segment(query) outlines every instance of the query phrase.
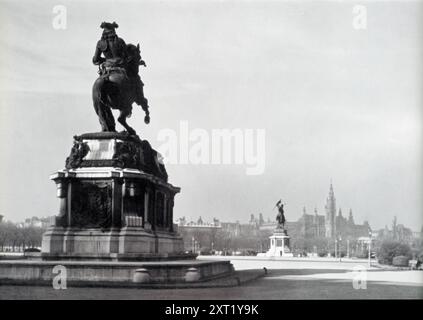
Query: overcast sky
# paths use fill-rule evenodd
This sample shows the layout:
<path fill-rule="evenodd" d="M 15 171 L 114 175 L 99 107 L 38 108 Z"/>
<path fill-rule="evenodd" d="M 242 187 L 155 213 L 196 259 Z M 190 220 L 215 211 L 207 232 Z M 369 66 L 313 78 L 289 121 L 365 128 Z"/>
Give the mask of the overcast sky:
<path fill-rule="evenodd" d="M 0 213 L 16 222 L 32 216 L 49 216 L 58 212 L 54 183 L 47 178 L 52 172 L 62 168 L 71 148 L 73 135 L 100 130 L 91 102 L 91 87 L 98 70 L 90 62 L 101 33 L 99 26 L 102 21 L 116 21 L 120 26 L 116 31 L 128 43 L 140 43 L 143 57 L 147 64 L 141 74 L 151 107 L 152 123 L 146 127 L 143 123 L 143 112 L 137 107 L 129 122 L 143 138 L 158 146 L 157 134 L 165 127 L 179 131 L 180 120 L 187 120 L 190 128 L 202 128 L 208 131 L 221 128 L 266 129 L 265 174 L 252 176 L 245 173 L 245 165 L 167 165 L 170 182 L 183 188 L 175 203 L 175 219 L 182 216 L 195 220 L 200 216 L 207 221 L 215 217 L 225 221 L 247 221 L 250 215 L 261 212 L 272 220 L 277 213 L 271 209 L 280 197 L 286 201 L 286 218 L 292 221 L 300 217 L 304 205 L 310 214 L 315 206 L 321 215 L 332 178 L 338 205 L 346 216 L 351 207 L 357 223 L 367 220 L 374 229 L 390 225 L 393 217 L 415 230 L 420 230 L 423 221 L 422 174 L 423 3 L 410 1 L 359 1 L 367 7 L 367 30 L 357 30 L 352 27 L 354 1 L 311 2 L 307 1 L 100 1 L 0 1 L 0 118 L 1 150 Z M 53 7 L 61 3 L 67 7 L 67 29 L 58 31 L 52 27 Z"/>

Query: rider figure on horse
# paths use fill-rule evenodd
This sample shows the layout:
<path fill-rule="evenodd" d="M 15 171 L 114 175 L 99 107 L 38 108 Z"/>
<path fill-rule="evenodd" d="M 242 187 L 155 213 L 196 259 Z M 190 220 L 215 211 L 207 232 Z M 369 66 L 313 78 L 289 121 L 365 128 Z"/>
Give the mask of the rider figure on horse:
<path fill-rule="evenodd" d="M 100 27 L 104 30 L 103 31 L 101 39 L 97 42 L 96 49 L 93 59 L 93 63 L 100 66 L 100 74 L 103 75 L 112 68 L 125 68 L 126 56 L 126 45 L 125 41 L 117 36 L 115 30 L 118 26 L 115 22 L 111 23 L 103 22 Z M 103 53 L 104 57 L 101 57 Z"/>
<path fill-rule="evenodd" d="M 123 73 L 135 88 L 135 102 L 142 107 L 142 108 L 148 115 L 148 101 L 144 95 L 143 88 L 144 84 L 141 80 L 139 74 L 130 74 L 126 68 L 127 64 L 127 46 L 125 42 L 122 38 L 118 37 L 115 30 L 119 25 L 115 22 L 112 23 L 104 22 L 100 26 L 103 30 L 101 38 L 97 43 L 95 53 L 93 57 L 93 63 L 99 66 L 99 73 L 101 77 L 107 80 L 112 77 L 114 72 Z M 145 62 L 142 59 L 139 64 L 146 66 Z"/>
<path fill-rule="evenodd" d="M 280 200 L 276 203 L 275 207 L 279 208 L 278 209 L 278 213 L 276 218 L 277 224 L 277 228 L 279 228 L 284 229 L 285 223 L 286 221 L 284 213 L 284 203 L 282 203 L 282 200 Z"/>

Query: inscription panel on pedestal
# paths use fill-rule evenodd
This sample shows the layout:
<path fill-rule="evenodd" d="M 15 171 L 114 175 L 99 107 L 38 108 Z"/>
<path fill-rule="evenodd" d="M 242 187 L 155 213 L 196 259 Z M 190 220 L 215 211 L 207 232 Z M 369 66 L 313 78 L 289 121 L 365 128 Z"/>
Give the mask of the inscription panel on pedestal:
<path fill-rule="evenodd" d="M 83 140 L 83 142 L 87 144 L 89 148 L 89 150 L 87 154 L 83 159 L 84 160 L 110 160 L 112 159 L 115 152 L 115 143 L 116 143 L 115 139 L 106 139 L 104 140 Z"/>

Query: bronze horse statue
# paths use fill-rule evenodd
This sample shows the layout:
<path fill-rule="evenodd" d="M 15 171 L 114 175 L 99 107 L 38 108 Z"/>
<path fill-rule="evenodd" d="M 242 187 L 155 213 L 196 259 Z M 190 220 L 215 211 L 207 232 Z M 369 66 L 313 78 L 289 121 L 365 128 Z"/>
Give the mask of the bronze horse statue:
<path fill-rule="evenodd" d="M 132 104 L 135 102 L 142 107 L 145 113 L 144 121 L 147 125 L 150 120 L 148 103 L 147 99 L 137 99 L 137 80 L 140 65 L 146 65 L 141 57 L 139 45 L 128 44 L 126 47 L 126 59 L 124 67 L 113 67 L 106 69 L 103 63 L 99 68 L 100 75 L 93 84 L 92 95 L 94 108 L 98 116 L 103 131 L 108 132 L 116 132 L 115 121 L 111 109 L 116 109 L 121 111 L 117 119 L 119 123 L 123 126 L 130 135 L 135 135 L 136 133 L 134 129 L 127 124 L 126 119 L 130 117 L 132 113 Z"/>

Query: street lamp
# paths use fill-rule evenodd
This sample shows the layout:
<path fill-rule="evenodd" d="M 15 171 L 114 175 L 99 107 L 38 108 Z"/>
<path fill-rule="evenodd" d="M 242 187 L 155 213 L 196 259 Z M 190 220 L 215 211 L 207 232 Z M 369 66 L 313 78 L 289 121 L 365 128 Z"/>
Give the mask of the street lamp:
<path fill-rule="evenodd" d="M 338 242 L 336 235 L 335 237 L 335 248 L 334 246 L 335 260 L 337 257 L 337 240 Z"/>
<path fill-rule="evenodd" d="M 339 240 L 339 251 L 338 249 L 339 253 L 339 262 L 341 262 L 342 257 L 341 244 L 342 238 L 340 235 Z"/>
<path fill-rule="evenodd" d="M 369 243 L 368 250 L 369 248 L 368 252 L 369 250 L 368 255 L 368 265 L 370 269 L 371 265 L 371 250 L 372 234 L 370 230 L 369 233 Z"/>
<path fill-rule="evenodd" d="M 347 239 L 347 257 L 349 260 L 350 256 L 349 243 L 349 239 Z"/>

